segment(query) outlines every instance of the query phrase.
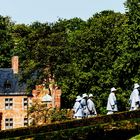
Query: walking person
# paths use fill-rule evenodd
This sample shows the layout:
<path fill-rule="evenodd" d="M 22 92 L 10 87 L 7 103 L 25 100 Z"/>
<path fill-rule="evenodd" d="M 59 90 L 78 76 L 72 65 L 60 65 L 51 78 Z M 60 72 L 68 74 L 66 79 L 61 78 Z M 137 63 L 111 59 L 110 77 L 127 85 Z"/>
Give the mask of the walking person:
<path fill-rule="evenodd" d="M 88 119 L 90 117 L 97 116 L 97 114 L 94 102 L 93 101 L 93 95 L 91 94 L 90 93 L 87 101 L 88 115 Z"/>
<path fill-rule="evenodd" d="M 140 87 L 138 83 L 135 83 L 134 86 L 134 88 L 131 94 L 129 99 L 130 105 L 130 111 L 135 110 L 137 110 L 138 109 L 140 104 L 140 100 L 138 88 Z"/>
<path fill-rule="evenodd" d="M 85 119 L 88 115 L 88 113 L 87 102 L 88 96 L 85 92 L 82 96 L 81 104 L 83 109 L 83 116 Z"/>
<path fill-rule="evenodd" d="M 82 97 L 79 96 L 78 95 L 74 104 L 73 109 L 74 113 L 73 118 L 82 119 L 83 117 L 83 109 L 81 103 Z"/>
<path fill-rule="evenodd" d="M 117 102 L 115 94 L 117 90 L 117 89 L 113 87 L 112 86 L 111 91 L 108 98 L 107 107 L 107 112 L 108 110 L 107 115 L 112 114 L 117 111 L 118 111 Z"/>

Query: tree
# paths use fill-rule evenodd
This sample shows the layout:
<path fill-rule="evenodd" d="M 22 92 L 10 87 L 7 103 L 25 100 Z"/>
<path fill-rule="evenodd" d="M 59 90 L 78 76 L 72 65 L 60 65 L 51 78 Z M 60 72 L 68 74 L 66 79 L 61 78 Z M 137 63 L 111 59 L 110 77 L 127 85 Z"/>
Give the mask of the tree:
<path fill-rule="evenodd" d="M 62 82 L 63 91 L 63 95 L 65 99 L 65 106 L 69 107 L 71 102 L 73 102 L 76 95 L 82 95 L 82 93 L 93 93 L 98 110 L 101 106 L 106 107 L 106 101 L 109 91 L 111 87 L 117 85 L 117 81 L 114 78 L 112 65 L 119 55 L 117 48 L 118 43 L 119 45 L 118 37 L 122 32 L 122 28 L 126 20 L 125 15 L 111 11 L 102 11 L 104 12 L 98 13 L 88 20 L 86 24 L 79 29 L 69 32 L 67 37 L 68 41 L 67 53 L 70 59 L 69 63 L 61 64 L 61 65 L 57 63 L 56 67 L 58 79 Z M 62 76 L 59 74 L 62 73 Z"/>
<path fill-rule="evenodd" d="M 11 33 L 11 29 L 14 23 L 11 21 L 10 17 L 6 17 L 0 16 L 0 67 L 3 68 L 7 68 L 11 67 L 10 63 L 11 65 L 12 49 L 14 48 L 14 44 Z"/>
<path fill-rule="evenodd" d="M 127 99 L 130 91 L 130 87 L 133 82 L 139 82 L 139 65 L 137 65 L 139 61 L 139 24 L 137 15 L 134 9 L 128 4 L 130 8 L 134 10 L 127 11 L 127 14 L 116 13 L 113 11 L 103 11 L 94 15 L 86 21 L 76 18 L 68 20 L 64 19 L 64 20 L 59 19 L 58 22 L 52 24 L 36 22 L 29 26 L 21 25 L 14 26 L 14 30 L 13 34 L 15 43 L 16 41 L 18 46 L 14 49 L 14 53 L 19 55 L 22 61 L 21 68 L 23 68 L 23 76 L 22 80 L 25 80 L 31 90 L 35 84 L 40 83 L 50 75 L 55 78 L 55 80 L 62 89 L 62 98 L 65 100 L 62 100 L 62 105 L 67 108 L 72 107 L 74 101 L 76 96 L 85 93 L 91 93 L 94 95 L 95 103 L 99 112 L 105 112 L 106 103 L 110 88 L 114 86 L 118 88 L 118 92 L 123 94 L 117 95 L 121 103 L 125 99 L 124 108 L 121 110 L 125 110 L 127 103 Z M 137 17 L 136 20 L 132 17 Z"/>
<path fill-rule="evenodd" d="M 29 109 L 28 112 L 28 116 L 31 121 L 30 120 L 30 125 L 37 125 L 46 123 L 49 124 L 53 122 L 58 122 L 67 120 L 71 119 L 71 111 L 69 110 L 63 109 L 61 110 L 57 108 L 47 107 L 47 104 L 43 103 L 36 99 L 37 100 L 33 100 L 33 104 L 32 105 Z"/>
<path fill-rule="evenodd" d="M 140 82 L 139 78 L 140 74 L 139 68 L 140 70 L 140 66 L 138 65 L 140 60 L 140 36 L 139 31 L 140 33 L 140 28 L 139 19 L 140 19 L 139 15 L 140 15 L 139 11 L 140 5 L 139 6 L 139 1 L 135 0 L 134 1 L 130 0 L 126 0 L 128 1 L 125 3 L 127 10 L 126 17 L 127 15 L 127 21 L 124 28 L 124 32 L 119 36 L 120 46 L 119 44 L 118 48 L 120 55 L 116 60 L 113 65 L 114 69 L 118 71 L 117 72 L 116 74 L 119 78 L 119 84 L 122 85 L 122 89 L 129 90 L 127 89 L 131 90 L 134 83 L 137 82 L 139 83 Z"/>

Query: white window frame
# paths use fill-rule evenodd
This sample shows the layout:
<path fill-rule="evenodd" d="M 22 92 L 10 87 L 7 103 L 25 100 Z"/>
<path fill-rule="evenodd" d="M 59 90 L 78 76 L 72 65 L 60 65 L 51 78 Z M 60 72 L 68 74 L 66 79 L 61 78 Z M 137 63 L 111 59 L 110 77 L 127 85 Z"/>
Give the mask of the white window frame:
<path fill-rule="evenodd" d="M 12 110 L 13 108 L 13 98 L 5 98 L 5 110 Z"/>
<path fill-rule="evenodd" d="M 5 129 L 12 129 L 13 127 L 13 118 L 5 118 Z"/>
<path fill-rule="evenodd" d="M 25 128 L 26 127 L 28 126 L 28 119 L 29 118 L 25 117 L 23 122 L 25 123 L 23 124 Z"/>
<path fill-rule="evenodd" d="M 28 99 L 29 98 L 25 97 L 23 99 L 23 109 L 26 110 L 28 109 Z"/>

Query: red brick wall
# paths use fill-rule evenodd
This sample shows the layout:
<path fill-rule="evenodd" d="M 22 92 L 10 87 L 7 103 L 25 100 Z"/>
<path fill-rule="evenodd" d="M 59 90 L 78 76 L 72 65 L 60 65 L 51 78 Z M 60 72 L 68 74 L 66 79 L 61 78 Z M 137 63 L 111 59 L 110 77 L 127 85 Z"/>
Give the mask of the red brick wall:
<path fill-rule="evenodd" d="M 55 99 L 54 97 L 55 103 L 55 107 L 60 108 L 61 106 L 61 90 L 60 89 L 56 89 L 55 94 Z"/>
<path fill-rule="evenodd" d="M 19 64 L 18 60 L 19 62 L 18 57 L 19 56 L 13 56 L 12 59 L 12 66 L 13 72 L 17 74 L 18 72 Z"/>
<path fill-rule="evenodd" d="M 61 106 L 61 89 L 57 89 L 59 88 L 57 86 L 53 86 L 53 88 L 51 88 L 51 93 L 49 91 L 49 89 L 45 89 L 42 85 L 38 85 L 37 84 L 36 89 L 33 90 L 32 93 L 34 97 L 32 98 L 35 99 L 40 99 L 40 102 L 42 98 L 45 94 L 51 94 L 53 100 L 51 101 L 53 102 L 49 103 L 48 107 L 53 107 L 54 108 L 55 107 L 60 108 Z"/>
<path fill-rule="evenodd" d="M 27 96 L 0 96 L 0 102 L 1 100 L 0 107 L 0 111 L 3 115 L 2 116 L 2 127 L 1 125 L 2 130 L 5 130 L 5 119 L 8 118 L 13 118 L 13 128 L 23 127 L 24 125 L 24 118 L 27 117 L 27 108 L 24 108 L 23 103 L 23 98 L 27 98 Z M 5 98 L 13 98 L 13 108 L 10 110 L 6 110 L 5 107 Z"/>

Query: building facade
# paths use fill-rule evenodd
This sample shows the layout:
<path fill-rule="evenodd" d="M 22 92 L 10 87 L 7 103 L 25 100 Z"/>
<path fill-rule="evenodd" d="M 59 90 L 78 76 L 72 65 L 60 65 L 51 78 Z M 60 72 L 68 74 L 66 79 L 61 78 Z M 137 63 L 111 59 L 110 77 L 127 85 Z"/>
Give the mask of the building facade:
<path fill-rule="evenodd" d="M 51 83 L 49 87 L 49 88 L 46 88 L 42 85 L 36 85 L 36 87 L 32 92 L 33 97 L 32 98 L 32 102 L 36 101 L 37 100 L 38 100 L 43 103 L 43 102 L 47 102 L 46 103 L 48 107 L 56 108 L 60 108 L 61 106 L 61 93 L 62 93 L 60 88 L 56 85 L 53 85 L 53 86 L 51 89 L 50 86 L 52 86 Z"/>
<path fill-rule="evenodd" d="M 44 98 L 47 103 L 48 103 L 48 107 L 59 108 L 60 108 L 61 96 L 61 89 L 57 87 L 59 86 L 54 86 L 54 84 L 50 84 L 49 88 L 48 89 L 44 88 L 43 83 L 42 85 L 38 85 L 35 87 L 37 88 L 32 91 L 32 95 L 29 96 L 26 92 L 26 84 L 24 83 L 19 83 L 19 64 L 18 56 L 13 56 L 12 59 L 12 67 L 10 68 L 0 68 L 0 127 L 1 125 L 0 129 L 2 130 L 15 128 L 24 127 L 29 125 L 28 110 L 34 101 L 39 100 L 41 104 Z M 52 100 L 49 100 L 48 102 L 48 98 Z"/>
<path fill-rule="evenodd" d="M 25 91 L 25 84 L 19 84 L 18 61 L 18 56 L 14 56 L 12 59 L 12 67 L 10 68 L 0 68 L 0 113 L 2 114 L 1 125 L 1 130 L 10 129 L 14 128 L 23 127 L 28 125 L 28 118 L 27 113 L 28 103 L 29 103 L 31 98 L 28 96 L 27 95 Z"/>
<path fill-rule="evenodd" d="M 0 98 L 0 102 L 1 102 L 0 106 L 0 110 L 2 114 L 1 128 L 2 130 L 16 128 L 28 126 L 28 118 L 27 113 L 28 103 L 30 98 L 26 97 L 28 96 L 22 95 L 9 95 L 5 96 L 7 95 L 2 96 L 1 94 Z"/>

